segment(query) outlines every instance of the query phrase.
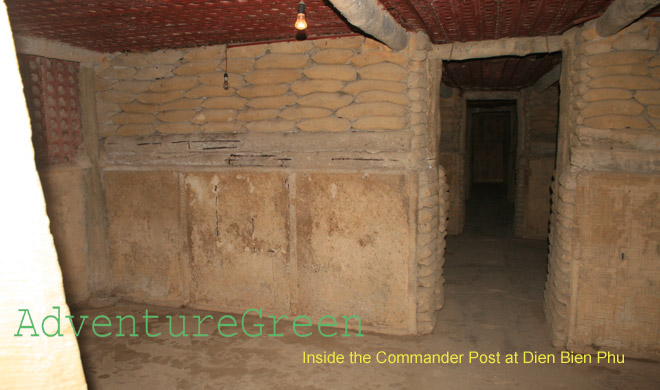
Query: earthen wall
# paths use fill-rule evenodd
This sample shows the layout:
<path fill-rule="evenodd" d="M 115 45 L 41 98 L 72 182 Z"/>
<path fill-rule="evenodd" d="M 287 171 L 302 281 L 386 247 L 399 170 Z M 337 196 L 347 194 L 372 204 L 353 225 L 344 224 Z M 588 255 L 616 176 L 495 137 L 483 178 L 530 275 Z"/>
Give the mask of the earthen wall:
<path fill-rule="evenodd" d="M 546 289 L 546 313 L 552 324 L 555 343 L 572 349 L 613 348 L 640 355 L 657 353 L 660 343 L 660 305 L 657 292 L 660 248 L 657 221 L 659 217 L 658 192 L 660 125 L 658 110 L 660 99 L 660 59 L 658 55 L 660 23 L 657 18 L 645 18 L 609 38 L 599 37 L 591 23 L 565 34 L 561 105 L 558 164 L 553 190 L 550 243 L 549 274 Z"/>
<path fill-rule="evenodd" d="M 441 91 L 446 92 L 440 96 L 441 130 L 439 159 L 442 166 L 446 168 L 449 187 L 449 217 L 447 230 L 448 234 L 456 235 L 461 233 L 465 224 L 466 178 L 466 161 L 465 138 L 466 114 L 466 100 L 459 89 L 447 87 L 443 85 Z"/>
<path fill-rule="evenodd" d="M 98 196 L 104 207 L 106 259 L 92 259 L 88 273 L 92 294 L 104 293 L 95 288 L 108 285 L 105 293 L 140 302 L 179 305 L 234 312 L 257 306 L 266 314 L 361 315 L 363 328 L 392 333 L 429 333 L 434 327 L 436 310 L 443 306 L 442 259 L 447 211 L 445 172 L 437 163 L 439 116 L 437 105 L 441 67 L 428 57 L 428 38 L 412 33 L 410 47 L 398 53 L 373 40 L 356 37 L 230 47 L 220 46 L 152 52 L 105 54 L 92 63 L 94 97 L 80 103 L 86 107 L 93 106 L 99 143 L 98 162 L 103 193 Z M 230 88 L 223 88 L 225 66 Z"/>
<path fill-rule="evenodd" d="M 558 129 L 559 91 L 559 85 L 555 84 L 541 91 L 534 87 L 523 89 L 518 104 L 522 105 L 519 111 L 523 116 L 520 129 L 523 133 L 519 139 L 522 143 L 518 148 L 516 183 L 516 192 L 514 224 L 514 232 L 517 237 L 540 239 L 545 239 L 548 235 L 552 176 L 555 168 L 556 143 Z"/>

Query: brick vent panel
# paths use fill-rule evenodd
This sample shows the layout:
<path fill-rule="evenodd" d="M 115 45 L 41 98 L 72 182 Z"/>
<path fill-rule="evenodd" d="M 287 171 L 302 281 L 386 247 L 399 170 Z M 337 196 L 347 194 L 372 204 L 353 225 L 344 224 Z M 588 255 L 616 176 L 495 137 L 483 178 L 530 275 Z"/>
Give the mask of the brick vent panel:
<path fill-rule="evenodd" d="M 80 114 L 78 75 L 79 67 L 78 63 L 20 54 L 19 59 L 28 109 L 31 118 L 35 156 L 38 165 L 55 164 L 69 162 L 73 160 L 82 142 Z"/>

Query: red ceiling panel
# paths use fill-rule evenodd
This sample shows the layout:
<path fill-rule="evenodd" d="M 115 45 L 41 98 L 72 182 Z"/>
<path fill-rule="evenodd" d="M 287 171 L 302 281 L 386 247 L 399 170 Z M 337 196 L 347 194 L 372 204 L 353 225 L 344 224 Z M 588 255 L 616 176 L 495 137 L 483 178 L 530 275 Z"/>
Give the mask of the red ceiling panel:
<path fill-rule="evenodd" d="M 13 29 L 16 33 L 53 39 L 99 51 L 136 51 L 236 42 L 252 42 L 296 38 L 296 32 L 293 27 L 298 0 L 26 0 L 6 0 Z M 561 34 L 573 26 L 600 15 L 613 0 L 379 0 L 381 4 L 403 26 L 410 31 L 425 31 L 435 43 Z M 307 0 L 308 37 L 345 35 L 358 31 L 345 21 L 328 0 Z"/>
<path fill-rule="evenodd" d="M 297 0 L 243 0 L 233 1 L 189 0 L 104 0 L 97 1 L 79 0 L 6 0 L 13 29 L 15 33 L 48 38 L 103 52 L 124 51 L 144 51 L 165 48 L 189 47 L 222 43 L 263 41 L 281 39 L 296 39 L 296 31 L 293 26 L 297 9 Z M 322 0 L 306 0 L 309 25 L 307 36 L 312 37 L 350 34 L 357 31 L 343 20 L 336 11 Z"/>
<path fill-rule="evenodd" d="M 537 36 L 561 34 L 575 25 L 599 16 L 613 0 L 380 0 L 385 6 L 392 14 L 401 24 L 410 30 L 426 30 L 434 43 L 459 42 L 516 37 Z M 407 10 L 411 7 L 417 11 L 423 21 L 418 22 L 409 16 L 414 12 Z"/>

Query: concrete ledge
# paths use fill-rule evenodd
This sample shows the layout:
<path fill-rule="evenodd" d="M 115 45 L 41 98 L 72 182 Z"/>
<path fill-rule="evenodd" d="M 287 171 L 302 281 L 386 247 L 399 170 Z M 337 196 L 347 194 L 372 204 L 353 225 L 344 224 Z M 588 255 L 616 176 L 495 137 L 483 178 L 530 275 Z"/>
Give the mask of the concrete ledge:
<path fill-rule="evenodd" d="M 105 54 L 74 46 L 64 43 L 47 39 L 17 35 L 14 38 L 17 53 L 29 55 L 34 55 L 76 62 L 100 64 L 106 56 Z"/>
<path fill-rule="evenodd" d="M 154 165 L 167 164 L 185 166 L 256 166 L 279 167 L 320 168 L 371 168 L 406 169 L 415 167 L 410 151 L 410 134 L 406 132 L 357 132 L 344 134 L 330 133 L 311 133 L 217 134 L 175 135 L 139 137 L 113 137 L 106 139 L 103 149 L 105 164 L 128 165 Z"/>

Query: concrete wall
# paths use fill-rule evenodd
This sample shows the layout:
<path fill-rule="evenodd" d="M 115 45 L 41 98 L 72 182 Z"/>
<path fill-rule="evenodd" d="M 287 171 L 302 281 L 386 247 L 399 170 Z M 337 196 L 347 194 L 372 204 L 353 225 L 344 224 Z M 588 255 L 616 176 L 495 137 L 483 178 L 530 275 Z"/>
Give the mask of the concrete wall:
<path fill-rule="evenodd" d="M 0 51 L 5 59 L 0 67 L 3 75 L 3 89 L 2 93 L 3 119 L 8 129 L 3 139 L 10 147 L 1 154 L 0 161 L 6 169 L 2 177 L 13 186 L 10 190 L 6 189 L 0 194 L 0 211 L 3 217 L 0 226 L 2 238 L 3 271 L 0 275 L 0 311 L 4 314 L 0 320 L 0 389 L 86 389 L 85 381 L 76 338 L 70 325 L 63 317 L 70 313 L 64 296 L 61 270 L 58 264 L 53 239 L 48 230 L 49 219 L 46 213 L 46 205 L 35 166 L 33 149 L 30 140 L 30 125 L 21 88 L 21 79 L 19 74 L 6 9 L 0 10 Z M 42 321 L 45 316 L 58 314 L 52 306 L 59 306 L 62 320 L 61 337 L 48 337 L 42 333 Z M 16 335 L 23 313 L 19 309 L 29 310 L 39 336 L 32 336 L 32 329 L 23 329 L 20 337 Z M 57 333 L 53 320 L 44 322 L 44 328 L 51 334 Z M 27 318 L 23 325 L 30 326 Z"/>
<path fill-rule="evenodd" d="M 558 128 L 559 96 L 559 87 L 555 84 L 541 91 L 534 87 L 523 89 L 519 101 L 520 129 L 522 133 L 519 138 L 516 184 L 516 194 L 514 224 L 514 232 L 517 237 L 540 239 L 544 239 L 548 236 L 549 224 L 552 175 L 555 167 L 556 143 Z"/>
<path fill-rule="evenodd" d="M 437 116 L 428 110 L 432 87 L 440 77 L 439 69 L 430 74 L 426 37 L 415 36 L 408 50 L 394 53 L 381 44 L 361 37 L 256 45 L 228 49 L 229 90 L 222 88 L 225 46 L 136 54 L 114 54 L 96 68 L 97 107 L 104 157 L 110 255 L 116 295 L 135 300 L 235 312 L 258 306 L 273 314 L 360 315 L 364 326 L 390 333 L 430 332 L 434 322 L 433 312 L 442 304 L 438 230 L 446 213 L 439 211 L 440 187 L 431 125 Z"/>
<path fill-rule="evenodd" d="M 465 221 L 466 186 L 469 186 L 469 180 L 466 176 L 467 169 L 466 162 L 465 136 L 466 116 L 466 102 L 459 89 L 451 88 L 443 85 L 441 90 L 440 101 L 441 125 L 440 150 L 439 158 L 440 164 L 447 169 L 447 180 L 449 184 L 449 217 L 447 230 L 448 234 L 457 235 L 462 233 Z"/>
<path fill-rule="evenodd" d="M 29 54 L 19 56 L 26 100 L 32 122 L 32 135 L 36 161 L 51 223 L 51 228 L 62 270 L 68 303 L 75 304 L 84 301 L 92 294 L 89 285 L 92 259 L 103 255 L 103 233 L 98 231 L 103 219 L 103 202 L 98 198 L 100 182 L 98 172 L 98 143 L 95 128 L 95 110 L 94 105 L 81 104 L 82 98 L 93 98 L 93 86 L 91 90 L 87 84 L 92 81 L 89 65 L 81 66 L 80 62 L 47 58 Z M 87 221 L 98 221 L 93 225 Z"/>
<path fill-rule="evenodd" d="M 660 35 L 660 20 L 646 17 L 610 38 L 602 38 L 597 35 L 591 22 L 564 35 L 564 59 L 561 84 L 562 89 L 557 180 L 553 184 L 553 199 L 551 223 L 549 273 L 546 289 L 546 313 L 552 325 L 555 343 L 575 350 L 595 348 L 621 349 L 638 356 L 655 355 L 660 348 L 660 301 L 658 296 L 660 253 L 657 221 L 660 217 L 658 204 L 660 153 L 660 115 L 658 111 L 660 99 L 660 58 L 658 54 Z"/>
<path fill-rule="evenodd" d="M 89 271 L 87 251 L 87 241 L 84 180 L 85 173 L 83 169 L 75 166 L 59 166 L 39 170 L 40 177 L 49 217 L 51 230 L 61 267 L 68 302 L 72 304 L 83 302 L 90 296 L 89 279 Z"/>
<path fill-rule="evenodd" d="M 393 52 L 378 42 L 360 37 L 267 44 L 229 48 L 226 63 L 224 46 L 125 54 L 89 53 L 45 41 L 25 39 L 18 45 L 25 53 L 80 61 L 84 141 L 79 154 L 88 157 L 82 191 L 68 201 L 83 205 L 88 246 L 104 250 L 100 256 L 86 255 L 87 272 L 82 272 L 92 295 L 112 295 L 136 301 L 238 312 L 257 306 L 272 314 L 361 315 L 364 328 L 389 333 L 430 333 L 435 326 L 435 311 L 443 306 L 442 270 L 447 214 L 447 190 L 445 170 L 438 166 L 438 149 L 440 60 L 427 57 L 430 46 L 424 35 L 411 34 L 411 44 L 402 52 Z M 61 220 L 69 204 L 57 205 L 65 190 L 53 184 L 52 203 Z M 227 62 L 230 87 L 225 90 L 222 85 Z M 77 182 L 61 175 L 56 184 L 73 183 Z M 63 256 L 64 268 L 75 266 Z M 93 245 L 100 233 L 104 245 Z M 70 246 L 80 235 L 65 240 Z"/>

